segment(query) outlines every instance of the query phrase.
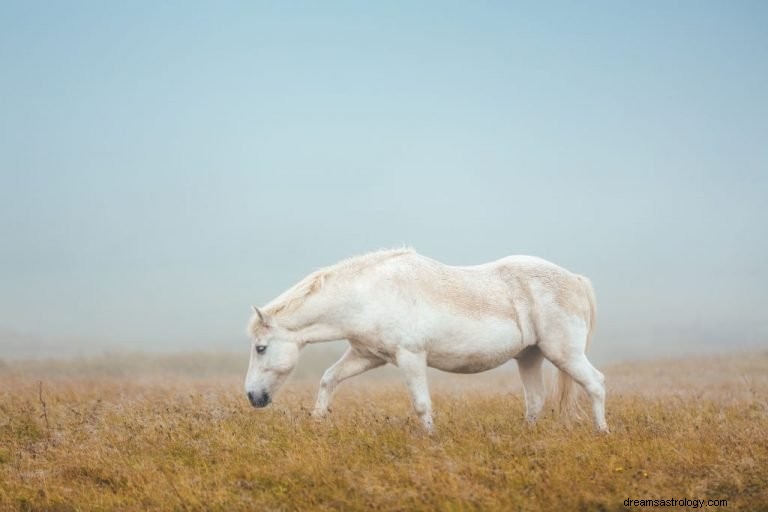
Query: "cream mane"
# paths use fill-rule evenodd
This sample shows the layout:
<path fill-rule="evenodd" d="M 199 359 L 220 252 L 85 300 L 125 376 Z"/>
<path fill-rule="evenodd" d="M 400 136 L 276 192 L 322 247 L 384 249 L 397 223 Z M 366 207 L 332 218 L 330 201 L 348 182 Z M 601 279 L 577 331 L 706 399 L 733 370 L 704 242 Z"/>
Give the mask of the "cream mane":
<path fill-rule="evenodd" d="M 350 257 L 335 264 L 315 271 L 310 274 L 265 306 L 264 311 L 270 315 L 275 315 L 281 312 L 289 312 L 294 310 L 303 302 L 305 298 L 321 290 L 329 277 L 333 277 L 353 275 L 382 262 L 398 256 L 416 253 L 412 248 L 400 248 L 375 251 L 367 254 Z"/>

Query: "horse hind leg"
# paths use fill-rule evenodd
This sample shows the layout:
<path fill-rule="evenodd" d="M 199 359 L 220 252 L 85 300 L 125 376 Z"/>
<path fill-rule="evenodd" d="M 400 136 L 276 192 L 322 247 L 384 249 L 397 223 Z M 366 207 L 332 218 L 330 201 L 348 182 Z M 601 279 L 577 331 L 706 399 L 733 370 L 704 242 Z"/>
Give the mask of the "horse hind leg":
<path fill-rule="evenodd" d="M 592 403 L 593 415 L 596 427 L 598 431 L 605 433 L 609 432 L 608 426 L 605 417 L 605 396 L 606 398 L 605 379 L 603 374 L 593 367 L 587 358 L 583 353 L 566 361 L 559 368 L 581 385 L 587 393 Z"/>
<path fill-rule="evenodd" d="M 520 377 L 523 385 L 526 408 L 526 420 L 530 425 L 535 423 L 544 405 L 546 394 L 542 372 L 542 365 L 544 357 L 540 349 L 536 347 L 529 347 L 517 357 L 517 361 Z"/>
<path fill-rule="evenodd" d="M 602 373 L 595 368 L 587 358 L 584 349 L 586 344 L 584 340 L 577 343 L 568 343 L 558 346 L 551 343 L 552 339 L 539 345 L 544 355 L 548 359 L 563 373 L 563 377 L 570 378 L 580 384 L 589 396 L 592 406 L 594 420 L 597 430 L 604 433 L 610 432 L 605 418 L 605 400 L 606 396 L 605 379 Z"/>

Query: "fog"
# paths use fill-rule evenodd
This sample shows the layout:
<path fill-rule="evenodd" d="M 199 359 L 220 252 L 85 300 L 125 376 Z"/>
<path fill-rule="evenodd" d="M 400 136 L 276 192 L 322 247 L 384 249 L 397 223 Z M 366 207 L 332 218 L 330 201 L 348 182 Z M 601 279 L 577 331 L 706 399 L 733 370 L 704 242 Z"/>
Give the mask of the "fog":
<path fill-rule="evenodd" d="M 599 323 L 592 350 L 598 362 L 701 352 L 722 352 L 768 347 L 768 60 L 768 7 L 763 3 L 532 4 L 322 4 L 199 6 L 148 3 L 49 5 L 3 2 L 0 15 L 0 359 L 84 355 L 114 351 L 248 351 L 245 327 L 251 304 L 264 304 L 314 269 L 370 250 L 407 245 L 430 257 L 451 264 L 477 264 L 512 254 L 536 254 L 592 278 L 597 295 Z"/>

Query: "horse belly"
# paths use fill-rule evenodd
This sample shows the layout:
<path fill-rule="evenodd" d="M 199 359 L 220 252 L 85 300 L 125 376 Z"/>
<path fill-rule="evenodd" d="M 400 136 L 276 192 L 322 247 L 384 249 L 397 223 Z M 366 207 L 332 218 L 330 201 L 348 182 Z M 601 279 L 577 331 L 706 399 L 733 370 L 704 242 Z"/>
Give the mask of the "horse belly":
<path fill-rule="evenodd" d="M 473 322 L 468 325 L 454 326 L 450 329 L 445 330 L 427 346 L 427 364 L 431 367 L 454 373 L 477 373 L 495 368 L 515 357 L 523 348 L 520 330 L 514 322 L 485 322 Z"/>

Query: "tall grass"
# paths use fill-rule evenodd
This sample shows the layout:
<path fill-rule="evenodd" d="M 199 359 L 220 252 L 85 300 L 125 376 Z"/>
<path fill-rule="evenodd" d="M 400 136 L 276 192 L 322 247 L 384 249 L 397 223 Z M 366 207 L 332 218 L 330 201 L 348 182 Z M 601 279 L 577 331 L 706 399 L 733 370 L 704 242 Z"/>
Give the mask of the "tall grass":
<path fill-rule="evenodd" d="M 612 435 L 598 436 L 587 422 L 570 424 L 549 413 L 534 428 L 523 424 L 523 397 L 498 385 L 463 388 L 440 378 L 432 384 L 438 432 L 433 438 L 422 434 L 402 384 L 384 379 L 342 384 L 330 418 L 320 423 L 309 417 L 315 387 L 298 378 L 287 386 L 271 409 L 252 410 L 242 395 L 242 375 L 114 377 L 95 373 L 41 378 L 18 369 L 0 376 L 0 509 L 23 510 L 624 510 L 624 499 L 728 499 L 728 509 L 763 510 L 768 509 L 768 354 L 753 354 L 748 357 L 664 363 L 605 369 L 613 389 L 607 405 Z"/>

